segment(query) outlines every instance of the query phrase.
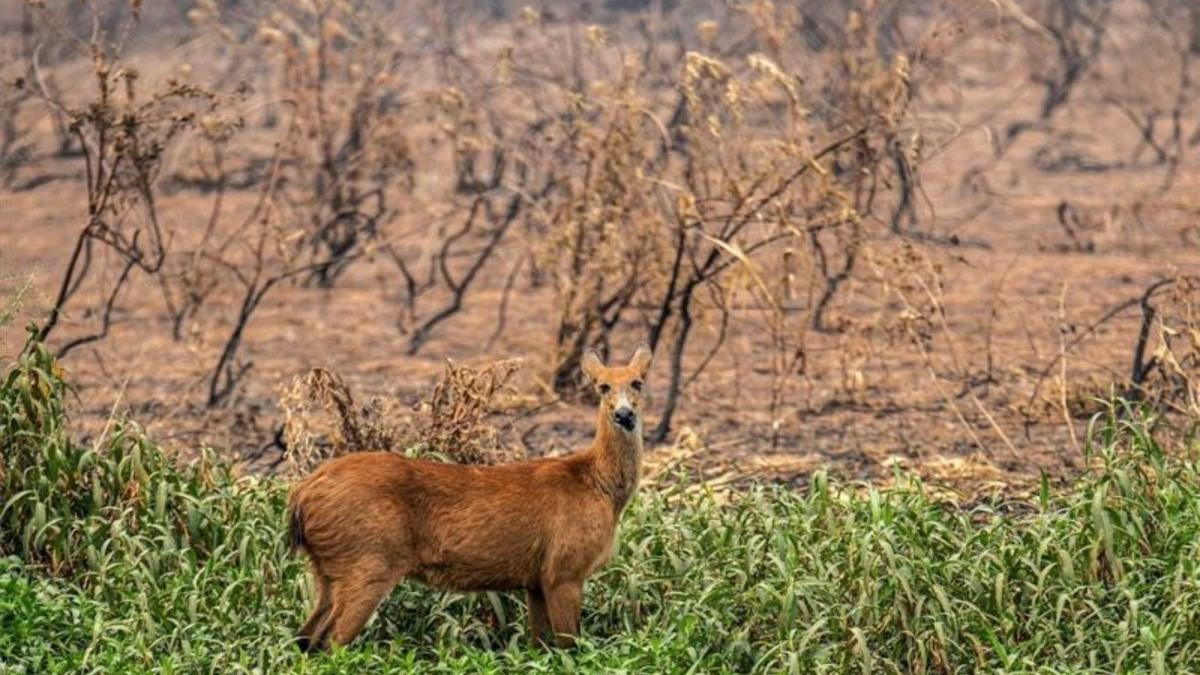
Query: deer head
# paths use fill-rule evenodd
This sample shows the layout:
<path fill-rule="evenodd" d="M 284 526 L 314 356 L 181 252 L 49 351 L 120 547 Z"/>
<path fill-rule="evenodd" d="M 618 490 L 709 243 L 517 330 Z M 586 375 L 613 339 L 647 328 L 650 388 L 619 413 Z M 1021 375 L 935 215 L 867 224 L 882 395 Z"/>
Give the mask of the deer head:
<path fill-rule="evenodd" d="M 627 366 L 605 367 L 596 351 L 588 350 L 583 357 L 581 365 L 584 373 L 595 386 L 600 399 L 599 407 L 601 423 L 607 423 L 622 433 L 641 436 L 641 414 L 644 392 L 644 376 L 650 365 L 652 354 L 646 343 L 640 343 Z"/>

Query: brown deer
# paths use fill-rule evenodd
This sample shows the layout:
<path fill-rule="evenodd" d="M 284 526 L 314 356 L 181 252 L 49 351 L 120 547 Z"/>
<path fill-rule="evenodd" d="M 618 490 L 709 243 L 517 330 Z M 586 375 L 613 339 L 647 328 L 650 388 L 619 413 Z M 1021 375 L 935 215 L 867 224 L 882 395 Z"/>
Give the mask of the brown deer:
<path fill-rule="evenodd" d="M 489 467 L 457 465 L 407 458 L 388 452 L 358 452 L 326 462 L 294 487 L 289 497 L 289 532 L 292 549 L 307 553 L 317 596 L 314 609 L 296 637 L 305 652 L 351 641 L 398 582 L 409 577 L 435 587 L 464 591 L 525 589 L 531 634 L 544 645 L 550 637 L 558 646 L 570 646 L 578 632 L 584 581 L 611 556 L 617 520 L 638 486 L 643 452 L 642 421 L 643 379 L 651 360 L 651 351 L 643 343 L 626 367 L 605 367 L 594 350 L 583 355 L 582 370 L 595 385 L 600 399 L 596 435 L 590 447 L 572 455 Z"/>

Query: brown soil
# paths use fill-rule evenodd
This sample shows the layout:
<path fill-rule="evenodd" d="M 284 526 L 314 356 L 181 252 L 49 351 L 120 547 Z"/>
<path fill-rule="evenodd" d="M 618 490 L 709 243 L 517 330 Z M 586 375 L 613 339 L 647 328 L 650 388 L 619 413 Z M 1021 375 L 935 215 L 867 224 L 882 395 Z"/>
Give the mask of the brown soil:
<path fill-rule="evenodd" d="M 1072 341 L 1108 311 L 1168 275 L 1200 272 L 1200 145 L 1190 144 L 1171 189 L 1158 193 L 1166 169 L 1142 152 L 1137 131 L 1093 88 L 1081 86 L 1048 127 L 1025 132 L 1001 159 L 994 159 L 989 139 L 1017 120 L 1035 117 L 1040 93 L 1013 55 L 964 67 L 953 113 L 959 136 L 922 167 L 923 201 L 920 228 L 945 242 L 931 247 L 944 267 L 949 338 L 940 337 L 932 368 L 901 338 L 858 339 L 853 332 L 811 335 L 807 371 L 790 383 L 785 415 L 776 429 L 767 406 L 771 381 L 760 322 L 749 309 L 730 337 L 730 346 L 686 392 L 674 430 L 678 441 L 651 452 L 659 463 L 671 457 L 714 481 L 755 476 L 800 483 L 819 466 L 854 479 L 887 480 L 895 464 L 970 491 L 995 483 L 1021 484 L 1045 469 L 1055 474 L 1077 468 L 1090 396 L 1103 394 L 1126 378 L 1140 318 L 1136 308 L 1120 313 L 1080 341 L 1061 364 L 1053 364 L 1063 340 Z M 357 263 L 331 292 L 288 284 L 269 295 L 249 327 L 242 357 L 252 368 L 230 404 L 206 410 L 205 388 L 236 299 L 230 292 L 218 297 L 179 341 L 172 340 L 155 283 L 140 277 L 124 292 L 109 337 L 70 353 L 63 365 L 77 388 L 76 423 L 93 434 L 114 411 L 144 424 L 158 440 L 185 451 L 207 444 L 244 457 L 269 444 L 279 420 L 277 393 L 293 376 L 321 365 L 342 374 L 357 393 L 393 395 L 414 403 L 428 391 L 448 358 L 475 364 L 519 355 L 528 361 L 519 386 L 544 402 L 498 418 L 511 443 L 521 443 L 530 455 L 568 451 L 588 441 L 593 416 L 586 404 L 544 400 L 553 312 L 549 290 L 521 288 L 512 298 L 505 330 L 487 350 L 508 265 L 492 265 L 462 312 L 441 326 L 418 357 L 405 356 L 398 324 L 398 281 L 392 263 L 377 258 Z M 11 358 L 24 342 L 24 322 L 44 317 L 84 214 L 78 160 L 51 156 L 48 121 L 34 159 L 20 167 L 14 186 L 0 193 L 0 276 L 4 298 L 31 277 L 34 285 L 17 320 L 3 328 L 1 353 Z M 181 189 L 165 196 L 160 210 L 178 223 L 208 212 L 210 197 Z M 53 343 L 93 330 L 98 296 L 79 296 Z M 1084 214 L 1086 246 L 1079 251 L 1058 223 L 1057 207 L 1067 200 Z M 866 281 L 851 282 L 837 307 L 837 316 L 867 320 L 848 311 Z M 255 195 L 250 191 L 229 194 L 229 211 L 246 208 Z M 1050 170 L 1039 159 L 1050 155 L 1085 159 Z M 1066 399 L 1081 413 L 1065 424 L 1059 403 Z M 650 391 L 663 389 L 664 368 L 652 369 Z M 1200 107 L 1192 103 L 1185 132 L 1197 129 Z M 1030 420 L 1022 413 L 1043 378 Z M 963 181 L 971 167 L 980 167 L 977 180 Z M 924 110 L 937 114 L 936 91 Z M 169 50 L 141 58 L 175 58 Z M 253 464 L 269 466 L 273 450 Z M 651 398 L 651 422 L 661 401 Z"/>

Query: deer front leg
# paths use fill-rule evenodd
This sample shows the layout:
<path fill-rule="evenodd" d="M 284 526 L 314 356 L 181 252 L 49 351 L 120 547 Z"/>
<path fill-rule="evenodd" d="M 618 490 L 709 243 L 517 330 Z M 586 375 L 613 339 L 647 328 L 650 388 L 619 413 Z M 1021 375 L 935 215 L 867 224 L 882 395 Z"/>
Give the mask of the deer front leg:
<path fill-rule="evenodd" d="M 551 588 L 544 589 L 550 627 L 553 631 L 556 645 L 560 647 L 568 647 L 572 646 L 579 631 L 579 625 L 582 595 L 582 582 L 565 582 L 558 584 Z"/>

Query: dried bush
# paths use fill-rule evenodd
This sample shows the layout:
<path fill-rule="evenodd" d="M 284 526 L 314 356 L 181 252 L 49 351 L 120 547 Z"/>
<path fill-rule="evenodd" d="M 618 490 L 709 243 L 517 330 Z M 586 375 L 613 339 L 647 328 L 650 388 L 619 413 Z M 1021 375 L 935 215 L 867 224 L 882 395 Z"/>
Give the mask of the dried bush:
<path fill-rule="evenodd" d="M 546 83 L 573 82 L 576 93 L 551 124 L 557 138 L 571 139 L 548 157 L 560 165 L 558 186 L 542 200 L 548 214 L 536 224 L 532 246 L 536 267 L 552 281 L 558 312 L 552 385 L 564 397 L 577 393 L 578 360 L 587 345 L 607 349 L 613 331 L 633 323 L 646 331 L 653 348 L 664 344 L 669 378 L 662 417 L 651 438 L 665 439 L 682 392 L 724 348 L 730 331 L 766 329 L 772 336 L 775 399 L 786 399 L 786 384 L 803 370 L 806 329 L 843 330 L 847 325 L 831 318 L 838 293 L 853 277 L 863 251 L 931 238 L 918 231 L 914 198 L 922 137 L 909 112 L 914 81 L 936 72 L 936 55 L 943 47 L 935 36 L 905 45 L 888 28 L 900 12 L 922 21 L 931 37 L 957 17 L 923 15 L 910 6 L 845 3 L 841 14 L 820 17 L 823 39 L 813 44 L 787 38 L 807 22 L 805 13 L 763 2 L 731 8 L 724 24 L 710 20 L 695 26 L 695 40 L 681 36 L 680 14 L 656 21 L 645 18 L 618 40 L 612 28 L 587 27 L 579 54 L 559 74 L 547 66 L 513 84 L 544 101 Z M 531 36 L 504 52 L 521 68 L 552 47 Z M 534 22 L 528 30 L 551 40 L 552 32 Z M 733 313 L 754 318 L 730 322 Z M 704 356 L 692 356 L 699 342 Z"/>
<path fill-rule="evenodd" d="M 996 149 L 998 154 L 1004 153 L 1018 136 L 1031 129 L 1047 125 L 1058 110 L 1067 103 L 1073 91 L 1094 66 L 1102 51 L 1103 40 L 1112 11 L 1112 0 L 1041 0 L 1030 4 L 1028 11 L 1021 10 L 1014 2 L 1009 8 L 1015 22 L 1030 38 L 1029 46 L 1030 58 L 1034 68 L 1030 76 L 1032 81 L 1044 89 L 1037 119 L 1014 122 L 1008 126 L 1004 137 Z"/>
<path fill-rule="evenodd" d="M 1088 326 L 1081 328 L 1062 326 L 1060 350 L 1039 372 L 1029 397 L 1020 409 L 1025 418 L 1026 430 L 1038 420 L 1061 416 L 1070 430 L 1072 418 L 1087 418 L 1115 397 L 1142 402 L 1160 413 L 1172 413 L 1195 419 L 1200 409 L 1200 279 L 1192 275 L 1179 275 L 1162 279 L 1150 285 L 1138 296 L 1117 304 Z M 1116 377 L 1093 374 L 1082 379 L 1067 377 L 1067 362 L 1079 345 L 1095 335 L 1099 328 L 1132 309 L 1140 310 L 1139 329 L 1133 340 L 1128 377 Z"/>
<path fill-rule="evenodd" d="M 403 451 L 408 438 L 407 426 L 411 412 L 394 399 L 374 397 L 360 406 L 355 400 L 351 391 L 339 375 L 323 368 L 315 368 L 306 374 L 295 378 L 280 394 L 279 406 L 283 414 L 283 439 L 290 474 L 304 475 L 322 461 L 351 452 L 367 450 Z"/>
<path fill-rule="evenodd" d="M 320 367 L 296 378 L 281 392 L 279 404 L 284 416 L 282 439 L 285 447 L 289 474 L 303 475 L 325 460 L 352 452 L 378 450 L 442 456 L 463 464 L 495 464 L 522 458 L 523 451 L 504 447 L 500 432 L 488 419 L 489 415 L 513 405 L 514 395 L 510 381 L 521 365 L 520 360 L 504 360 L 476 369 L 448 362 L 442 377 L 435 385 L 429 397 L 414 408 L 406 406 L 393 397 L 375 396 L 360 405 L 339 375 Z"/>
<path fill-rule="evenodd" d="M 225 100 L 210 89 L 172 78 L 143 92 L 139 86 L 140 71 L 125 62 L 122 55 L 141 18 L 135 2 L 131 10 L 106 13 L 107 21 L 96 20 L 88 37 L 76 39 L 91 63 L 92 89 L 83 101 L 70 100 L 48 84 L 34 58 L 31 64 L 29 77 L 20 81 L 21 88 L 28 88 L 49 109 L 55 119 L 62 120 L 79 147 L 79 157 L 85 177 L 86 219 L 79 231 L 48 317 L 40 329 L 39 340 L 45 340 L 58 324 L 73 297 L 90 282 L 99 285 L 97 268 L 116 261 L 120 267 L 115 280 L 103 293 L 98 330 L 63 343 L 56 352 L 60 358 L 78 346 L 104 338 L 108 334 L 116 301 L 135 270 L 152 277 L 161 273 L 175 236 L 171 224 L 160 217 L 158 202 L 158 183 L 165 155 L 174 144 L 221 108 Z M 42 21 L 49 24 L 53 18 L 38 13 Z M 115 255 L 102 257 L 102 249 Z M 95 5 L 87 5 L 99 17 Z"/>
<path fill-rule="evenodd" d="M 539 373 L 564 400 L 579 396 L 578 362 L 586 347 L 607 348 L 640 332 L 656 349 L 664 376 L 651 440 L 665 439 L 689 394 L 720 382 L 708 372 L 753 369 L 753 395 L 769 380 L 769 400 L 752 411 L 769 417 L 773 445 L 787 439 L 798 409 L 906 405 L 922 395 L 976 429 L 983 417 L 1005 438 L 983 401 L 1019 363 L 994 367 L 991 343 L 977 354 L 948 329 L 965 316 L 947 317 L 944 271 L 964 260 L 956 231 L 991 203 L 991 194 L 961 221 L 954 207 L 937 214 L 922 187 L 922 166 L 960 136 L 987 131 L 999 165 L 1018 136 L 1048 144 L 1033 152 L 1034 168 L 1053 171 L 1162 166 L 1167 178 L 1128 205 L 1055 195 L 1059 223 L 1074 253 L 1099 251 L 1128 220 L 1145 226 L 1200 132 L 1189 135 L 1195 60 L 1187 47 L 1196 12 L 1174 0 L 1091 0 L 972 3 L 860 0 L 633 5 L 519 11 L 509 3 L 273 0 L 265 4 L 202 0 L 188 14 L 190 29 L 210 38 L 232 92 L 162 88 L 162 99 L 136 96 L 120 51 L 94 45 L 108 117 L 65 102 L 51 70 L 68 61 L 62 45 L 20 51 L 29 66 L 23 94 L 0 102 L 0 115 L 26 123 L 30 92 L 54 104 L 88 168 L 113 181 L 88 179 L 89 203 L 101 205 L 81 239 L 44 337 L 79 290 L 96 281 L 93 248 L 106 243 L 117 286 L 99 289 L 96 340 L 140 270 L 159 285 L 175 339 L 216 327 L 223 337 L 208 382 L 208 405 L 231 402 L 253 362 L 243 336 L 274 288 L 297 283 L 331 287 L 356 261 L 384 257 L 384 269 L 356 270 L 355 286 L 372 273 L 411 354 L 456 343 L 435 338 L 458 318 L 479 331 L 479 317 L 495 312 L 496 324 L 484 352 L 506 333 L 506 313 L 525 311 L 512 344 L 528 349 L 528 325 L 542 321 L 551 357 Z M 1163 400 L 1187 408 L 1187 330 L 1158 317 L 1149 322 L 1140 374 L 1119 385 L 1173 392 Z M 1030 109 L 972 120 L 959 105 L 994 63 L 1020 61 L 1035 84 Z M 206 194 L 213 208 L 186 229 L 156 216 L 161 155 L 130 150 L 179 147 L 184 134 L 193 141 L 169 187 Z M 1108 125 L 1129 132 L 1129 159 L 1083 157 L 1084 135 L 1057 128 L 1076 101 L 1101 101 Z M 457 438 L 454 425 L 474 426 L 488 415 L 452 397 L 452 388 L 431 397 L 430 445 L 493 447 L 496 439 Z M 1078 415 L 1098 383 L 1067 383 L 1063 361 L 1077 344 L 1067 335 L 1042 380 L 1052 384 L 1039 414 Z M 95 15 L 101 42 L 137 25 L 138 4 L 113 1 Z M 887 371 L 893 362 L 925 372 L 936 385 L 906 400 Z M 363 445 L 333 414 L 341 441 L 321 431 L 322 444 Z M 334 405 L 334 384 L 313 382 L 313 404 Z M 119 116 L 136 108 L 135 141 Z M 368 404 L 358 406 L 361 425 L 374 425 Z M 100 134 L 113 149 L 95 161 Z M 87 19 L 67 17 L 64 26 L 87 29 Z M 22 151 L 3 137 L 0 153 Z"/>
<path fill-rule="evenodd" d="M 284 149 L 285 161 L 281 193 L 309 231 L 301 242 L 311 260 L 323 263 L 312 270 L 310 278 L 323 287 L 330 287 L 356 257 L 352 255 L 370 240 L 381 238 L 397 211 L 388 202 L 394 188 L 412 189 L 414 165 L 405 130 L 397 116 L 405 97 L 400 45 L 386 29 L 388 15 L 372 5 L 341 0 L 300 1 L 280 0 L 260 23 L 258 35 L 265 47 L 263 57 L 279 60 L 276 87 L 294 109 L 293 123 L 300 129 Z"/>
<path fill-rule="evenodd" d="M 492 363 L 478 370 L 447 361 L 442 379 L 436 384 L 430 397 L 421 407 L 423 419 L 417 424 L 416 433 L 427 450 L 447 455 L 462 463 L 483 464 L 494 464 L 522 457 L 523 451 L 502 448 L 500 431 L 486 420 L 489 414 L 513 407 L 516 395 L 509 382 L 523 364 L 518 358 Z"/>
<path fill-rule="evenodd" d="M 1129 384 L 1123 395 L 1133 400 L 1142 400 L 1163 411 L 1173 411 L 1194 419 L 1200 418 L 1200 276 L 1179 276 L 1164 280 L 1150 287 L 1138 302 L 1142 313 L 1142 321 L 1133 356 Z"/>
<path fill-rule="evenodd" d="M 11 189 L 22 166 L 30 160 L 35 148 L 29 122 L 26 118 L 33 97 L 27 85 L 27 76 L 14 74 L 10 68 L 2 68 L 0 72 L 0 187 Z"/>

